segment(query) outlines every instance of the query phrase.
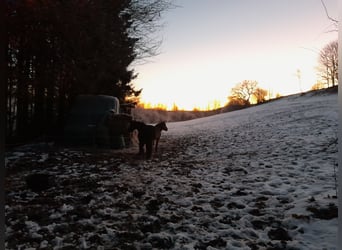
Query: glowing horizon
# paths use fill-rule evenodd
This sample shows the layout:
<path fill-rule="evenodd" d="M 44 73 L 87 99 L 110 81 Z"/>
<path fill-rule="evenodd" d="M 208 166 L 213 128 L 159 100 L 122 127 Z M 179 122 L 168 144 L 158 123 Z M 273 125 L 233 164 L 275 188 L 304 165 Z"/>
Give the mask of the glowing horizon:
<path fill-rule="evenodd" d="M 317 55 L 309 51 L 302 49 L 294 49 L 298 54 L 285 52 L 280 54 L 274 54 L 274 59 L 270 61 L 262 61 L 262 56 L 256 56 L 254 60 L 247 63 L 236 61 L 234 65 L 222 61 L 219 68 L 217 65 L 194 65 L 185 71 L 180 68 L 174 68 L 175 72 L 168 72 L 160 70 L 159 75 L 151 74 L 151 78 L 145 81 L 149 83 L 143 89 L 140 102 L 149 107 L 156 108 L 163 107 L 168 110 L 172 110 L 175 105 L 180 110 L 211 110 L 216 108 L 225 106 L 228 102 L 228 97 L 232 88 L 237 84 L 245 80 L 254 80 L 258 82 L 258 87 L 267 90 L 272 99 L 277 95 L 284 96 L 307 91 L 311 89 L 313 85 L 317 83 L 317 73 L 315 69 L 317 62 Z M 217 72 L 223 72 L 225 75 L 231 72 L 231 78 L 237 79 L 233 82 L 221 83 L 223 76 L 219 76 Z M 247 72 L 238 72 L 239 67 L 244 67 Z M 296 75 L 299 68 L 301 75 L 300 81 Z M 201 85 L 188 84 L 190 82 L 201 82 Z M 272 67 L 272 65 L 280 65 L 276 67 Z M 181 83 L 174 83 L 175 80 Z M 231 69 L 225 71 L 224 68 Z M 172 78 L 171 75 L 177 75 Z M 275 57 L 279 57 L 278 61 Z M 295 65 L 293 61 L 297 62 Z M 211 77 L 216 75 L 217 77 Z"/>
<path fill-rule="evenodd" d="M 188 105 L 182 106 L 184 105 L 180 105 L 175 102 L 171 104 L 172 103 L 158 103 L 154 104 L 149 102 L 139 102 L 138 107 L 146 109 L 151 109 L 171 111 L 208 111 L 218 109 L 224 107 L 227 103 L 228 105 L 228 101 L 227 100 L 224 104 L 219 100 L 212 100 L 214 101 L 209 101 L 206 106 L 193 105 L 195 106 Z"/>
<path fill-rule="evenodd" d="M 304 2 L 288 3 L 265 0 L 258 1 L 246 0 L 242 2 L 215 2 L 200 0 L 196 4 L 189 2 L 181 2 L 182 8 L 176 9 L 167 14 L 166 19 L 167 25 L 163 31 L 164 37 L 161 54 L 154 58 L 152 63 L 137 66 L 135 70 L 139 74 L 134 84 L 138 90 L 142 87 L 141 102 L 153 107 L 163 106 L 170 111 L 176 105 L 179 110 L 204 110 L 211 109 L 219 103 L 222 107 L 227 103 L 230 90 L 237 84 L 245 80 L 257 81 L 259 87 L 268 91 L 274 96 L 278 94 L 283 96 L 309 90 L 317 83 L 316 70 L 318 56 L 317 52 L 338 36 L 337 32 L 328 33 L 324 32 L 330 24 L 319 1 L 310 3 Z M 337 16 L 337 0 L 325 0 L 332 16 Z M 302 74 L 300 80 L 296 75 L 298 68 Z"/>

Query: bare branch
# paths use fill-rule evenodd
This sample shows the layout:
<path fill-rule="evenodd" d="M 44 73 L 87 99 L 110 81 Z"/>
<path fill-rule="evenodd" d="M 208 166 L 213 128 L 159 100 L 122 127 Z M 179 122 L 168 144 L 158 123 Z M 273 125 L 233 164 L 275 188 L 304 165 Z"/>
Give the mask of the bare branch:
<path fill-rule="evenodd" d="M 122 12 L 122 16 L 126 18 L 130 24 L 130 36 L 137 39 L 134 48 L 136 55 L 136 61 L 140 61 L 137 63 L 143 63 L 148 61 L 147 59 L 155 56 L 160 54 L 159 48 L 160 48 L 162 43 L 162 39 L 158 33 L 162 29 L 164 25 L 161 21 L 163 12 L 175 7 L 170 0 L 132 0 L 128 8 Z"/>
<path fill-rule="evenodd" d="M 329 20 L 333 22 L 333 24 L 335 27 L 335 29 L 328 31 L 331 32 L 337 32 L 338 30 L 338 20 L 334 18 L 333 18 L 330 16 L 325 3 L 324 4 L 324 0 L 321 0 L 321 2 L 324 8 L 326 15 Z"/>

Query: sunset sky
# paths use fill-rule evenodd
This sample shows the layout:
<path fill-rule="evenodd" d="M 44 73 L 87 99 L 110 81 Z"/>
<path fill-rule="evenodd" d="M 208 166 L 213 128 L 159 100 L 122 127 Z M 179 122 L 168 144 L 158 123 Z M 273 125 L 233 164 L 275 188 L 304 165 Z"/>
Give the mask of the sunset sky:
<path fill-rule="evenodd" d="M 174 2 L 179 6 L 165 13 L 163 20 L 165 26 L 160 32 L 163 42 L 160 55 L 150 59 L 150 63 L 134 66 L 135 70 L 139 75 L 134 84 L 137 89 L 143 88 L 141 101 L 152 105 L 163 104 L 170 108 L 175 104 L 181 109 L 191 110 L 195 108 L 205 109 L 213 106 L 214 102 L 225 105 L 231 88 L 244 80 L 254 80 L 258 82 L 260 87 L 276 94 L 286 95 L 310 89 L 317 81 L 315 67 L 317 63 L 318 51 L 338 37 L 338 32 L 328 32 L 333 28 L 332 23 L 327 17 L 320 0 L 179 0 Z M 338 18 L 337 8 L 339 0 L 324 0 L 331 17 Z M 297 78 L 296 73 L 299 68 L 301 75 L 301 81 Z"/>

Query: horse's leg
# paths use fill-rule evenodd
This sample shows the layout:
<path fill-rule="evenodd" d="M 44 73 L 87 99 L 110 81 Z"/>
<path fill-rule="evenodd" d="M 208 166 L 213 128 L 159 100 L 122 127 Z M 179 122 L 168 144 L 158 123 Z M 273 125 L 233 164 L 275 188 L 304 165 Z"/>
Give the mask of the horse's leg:
<path fill-rule="evenodd" d="M 143 142 L 139 142 L 139 155 L 144 155 L 144 143 Z"/>
<path fill-rule="evenodd" d="M 158 145 L 159 139 L 159 138 L 156 139 L 155 152 L 157 152 Z"/>
<path fill-rule="evenodd" d="M 148 140 L 146 144 L 146 157 L 147 159 L 151 159 L 152 157 L 152 156 L 153 140 Z"/>
<path fill-rule="evenodd" d="M 144 153 L 144 147 L 145 141 L 143 136 L 141 132 L 141 131 L 138 130 L 138 134 L 139 148 L 139 155 L 143 155 Z"/>

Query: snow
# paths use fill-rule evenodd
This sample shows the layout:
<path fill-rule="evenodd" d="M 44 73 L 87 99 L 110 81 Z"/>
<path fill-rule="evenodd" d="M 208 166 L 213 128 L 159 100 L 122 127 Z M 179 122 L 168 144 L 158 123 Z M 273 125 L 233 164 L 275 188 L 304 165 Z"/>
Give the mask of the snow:
<path fill-rule="evenodd" d="M 169 131 L 162 134 L 159 152 L 155 154 L 152 160 L 143 160 L 136 157 L 137 147 L 117 151 L 111 150 L 85 150 L 57 148 L 40 150 L 28 147 L 8 152 L 6 156 L 7 188 L 5 212 L 6 218 L 6 249 L 30 248 L 47 249 L 166 249 L 337 249 L 337 216 L 333 214 L 337 207 L 336 195 L 338 110 L 337 94 L 323 93 L 317 94 L 295 95 L 251 108 L 194 120 L 167 124 Z M 24 180 L 27 175 L 34 172 L 46 173 L 54 176 L 57 186 L 37 194 L 27 189 Z"/>

